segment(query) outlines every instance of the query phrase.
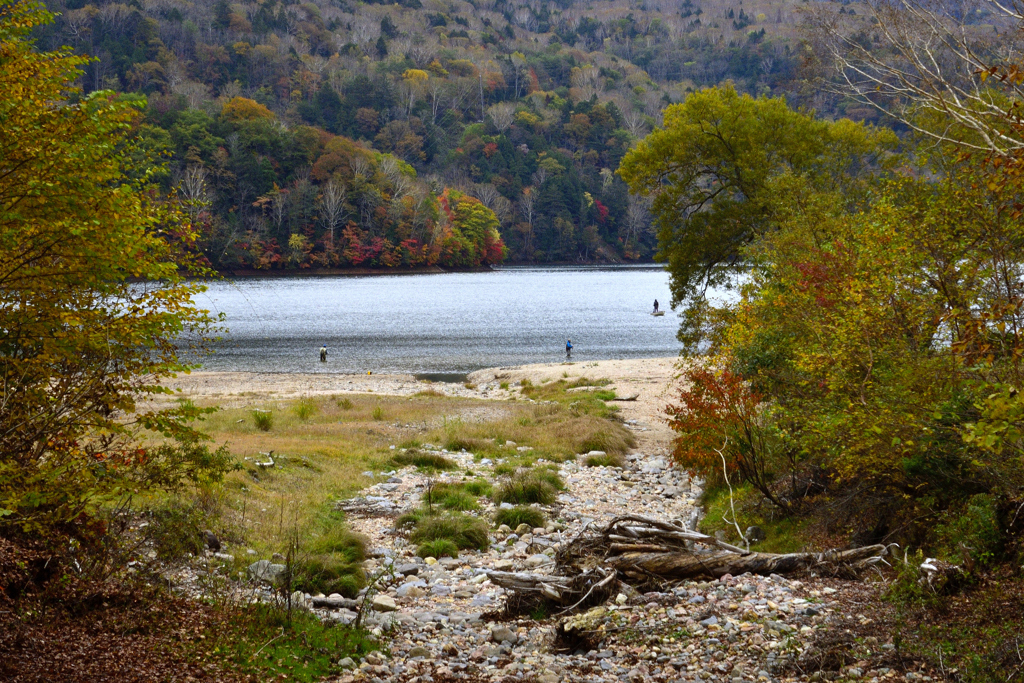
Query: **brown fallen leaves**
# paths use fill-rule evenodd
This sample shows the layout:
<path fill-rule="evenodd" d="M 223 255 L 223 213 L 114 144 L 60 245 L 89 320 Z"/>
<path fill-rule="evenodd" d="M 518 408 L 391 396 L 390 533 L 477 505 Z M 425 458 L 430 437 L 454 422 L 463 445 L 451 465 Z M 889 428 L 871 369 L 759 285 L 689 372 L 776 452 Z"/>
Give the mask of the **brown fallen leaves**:
<path fill-rule="evenodd" d="M 58 572 L 38 571 L 46 567 L 45 552 L 37 546 L 20 546 L 0 538 L 0 680 L 13 683 L 98 683 L 237 681 L 250 680 L 243 676 L 223 669 L 214 661 L 209 661 L 201 649 L 202 635 L 226 617 L 213 607 L 178 597 L 141 582 L 85 581 L 59 570 L 60 560 L 51 558 Z"/>

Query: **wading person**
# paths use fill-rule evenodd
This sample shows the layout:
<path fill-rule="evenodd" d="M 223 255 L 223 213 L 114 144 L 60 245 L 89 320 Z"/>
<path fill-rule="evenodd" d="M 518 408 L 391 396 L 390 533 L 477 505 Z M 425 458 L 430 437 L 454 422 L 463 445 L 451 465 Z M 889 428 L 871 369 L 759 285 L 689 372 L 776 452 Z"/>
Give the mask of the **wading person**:
<path fill-rule="evenodd" d="M 566 358 L 569 359 L 571 358 L 571 353 L 573 346 L 570 338 L 566 343 Z"/>
<path fill-rule="evenodd" d="M 326 362 L 327 358 L 327 349 L 326 345 L 323 345 L 320 350 L 319 354 L 320 358 L 320 362 Z"/>

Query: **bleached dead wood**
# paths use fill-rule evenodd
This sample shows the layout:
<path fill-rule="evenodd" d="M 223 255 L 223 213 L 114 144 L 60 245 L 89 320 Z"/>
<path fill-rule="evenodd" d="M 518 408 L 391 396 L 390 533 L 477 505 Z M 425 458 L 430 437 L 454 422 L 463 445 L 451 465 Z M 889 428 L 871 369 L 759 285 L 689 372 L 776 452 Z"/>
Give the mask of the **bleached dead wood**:
<path fill-rule="evenodd" d="M 621 581 L 647 587 L 655 587 L 685 579 L 718 578 L 726 574 L 785 574 L 805 570 L 813 570 L 833 575 L 854 576 L 883 560 L 887 547 L 876 545 L 847 550 L 830 550 L 825 552 L 776 554 L 752 552 L 673 523 L 636 515 L 624 515 L 613 520 L 600 532 L 580 535 L 558 553 L 554 574 L 488 572 L 491 581 L 509 591 L 511 605 L 530 608 L 546 601 L 568 611 L 611 595 Z"/>

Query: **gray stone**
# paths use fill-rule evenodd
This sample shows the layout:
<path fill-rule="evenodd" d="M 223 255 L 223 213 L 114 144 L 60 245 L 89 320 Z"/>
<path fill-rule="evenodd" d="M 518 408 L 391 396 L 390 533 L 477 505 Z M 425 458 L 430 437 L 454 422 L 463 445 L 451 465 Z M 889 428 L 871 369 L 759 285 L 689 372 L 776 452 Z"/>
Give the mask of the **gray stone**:
<path fill-rule="evenodd" d="M 752 544 L 765 540 L 766 535 L 762 528 L 758 526 L 749 526 L 744 534 L 746 541 Z"/>
<path fill-rule="evenodd" d="M 709 626 L 718 624 L 718 620 L 717 617 L 713 615 L 701 621 L 700 624 L 704 626 Z"/>
<path fill-rule="evenodd" d="M 515 533 L 521 537 L 521 536 L 532 533 L 532 527 L 525 523 L 521 523 L 515 528 Z"/>
<path fill-rule="evenodd" d="M 356 668 L 355 662 L 350 657 L 346 657 L 338 660 L 338 666 L 345 670 L 351 670 Z"/>
<path fill-rule="evenodd" d="M 407 576 L 414 575 L 418 575 L 421 567 L 417 564 L 413 564 L 403 564 L 395 566 L 395 573 Z"/>
<path fill-rule="evenodd" d="M 534 554 L 527 558 L 525 562 L 527 566 L 533 567 L 537 567 L 541 565 L 551 563 L 553 560 L 546 555 L 540 554 Z"/>
<path fill-rule="evenodd" d="M 470 606 L 475 607 L 484 607 L 492 605 L 494 603 L 494 599 L 491 595 L 484 593 L 480 593 L 473 598 L 470 603 Z"/>
<path fill-rule="evenodd" d="M 506 627 L 493 627 L 490 636 L 492 641 L 496 643 L 503 643 L 507 642 L 515 646 L 519 639 L 515 631 Z"/>
<path fill-rule="evenodd" d="M 420 646 L 414 646 L 409 650 L 408 655 L 410 658 L 421 657 L 429 657 L 430 653 L 426 647 Z"/>
<path fill-rule="evenodd" d="M 287 569 L 286 565 L 280 564 L 274 564 L 269 561 L 264 559 L 253 563 L 247 567 L 247 575 L 250 580 L 263 581 L 274 585 L 278 585 Z"/>
<path fill-rule="evenodd" d="M 701 595 L 694 595 L 688 599 L 688 602 L 692 604 L 702 604 L 707 600 Z"/>
<path fill-rule="evenodd" d="M 425 595 L 426 582 L 420 580 L 416 580 L 400 585 L 396 591 L 396 595 L 399 597 L 420 597 Z"/>

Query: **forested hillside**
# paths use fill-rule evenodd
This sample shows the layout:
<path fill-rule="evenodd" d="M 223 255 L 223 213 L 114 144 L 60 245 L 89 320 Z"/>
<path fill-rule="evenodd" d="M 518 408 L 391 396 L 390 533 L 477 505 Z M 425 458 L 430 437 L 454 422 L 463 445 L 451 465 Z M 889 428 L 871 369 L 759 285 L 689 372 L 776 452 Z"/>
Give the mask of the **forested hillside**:
<path fill-rule="evenodd" d="M 787 94 L 791 101 L 864 119 L 873 110 L 827 99 L 820 91 L 802 86 L 801 69 L 808 51 L 797 35 L 800 19 L 791 2 L 774 0 L 551 3 L 492 0 L 406 0 L 399 6 L 340 0 L 311 2 L 203 3 L 173 0 L 114 2 L 70 0 L 46 3 L 60 17 L 38 35 L 42 50 L 69 44 L 77 53 L 94 57 L 80 82 L 84 92 L 106 89 L 144 98 L 145 116 L 139 133 L 152 153 L 166 155 L 165 188 L 175 187 L 202 229 L 201 248 L 213 266 L 224 269 L 439 265 L 472 267 L 508 259 L 519 262 L 612 262 L 651 259 L 656 245 L 646 199 L 631 195 L 615 172 L 625 151 L 660 122 L 660 110 L 693 90 L 731 78 L 741 92 Z"/>

